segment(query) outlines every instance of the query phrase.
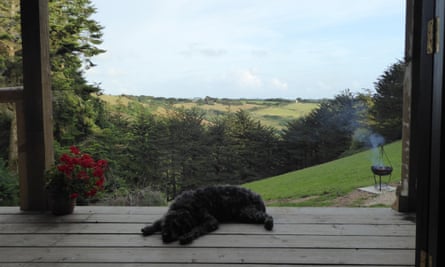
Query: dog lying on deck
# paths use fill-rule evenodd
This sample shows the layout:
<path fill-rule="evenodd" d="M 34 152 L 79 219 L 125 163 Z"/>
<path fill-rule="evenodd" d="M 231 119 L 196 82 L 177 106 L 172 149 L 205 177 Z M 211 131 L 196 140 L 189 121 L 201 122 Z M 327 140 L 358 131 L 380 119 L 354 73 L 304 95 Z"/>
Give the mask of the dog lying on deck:
<path fill-rule="evenodd" d="M 259 195 L 245 188 L 234 186 L 210 186 L 194 190 L 186 191 L 176 197 L 166 213 L 162 218 L 147 226 L 141 229 L 143 236 L 151 235 L 157 232 L 161 232 L 163 242 L 168 243 L 179 240 L 180 244 L 188 244 L 198 237 L 216 230 L 220 222 L 236 222 L 245 223 L 264 224 L 265 229 L 272 230 L 273 226 L 273 218 L 266 213 L 265 204 Z"/>

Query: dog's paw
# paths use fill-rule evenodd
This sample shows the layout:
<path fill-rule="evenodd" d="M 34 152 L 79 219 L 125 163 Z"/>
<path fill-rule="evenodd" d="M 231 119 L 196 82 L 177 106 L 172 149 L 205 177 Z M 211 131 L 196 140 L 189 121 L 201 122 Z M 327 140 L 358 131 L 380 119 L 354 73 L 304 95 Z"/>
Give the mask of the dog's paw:
<path fill-rule="evenodd" d="M 141 232 L 143 236 L 147 236 L 151 234 L 152 233 L 147 232 L 144 227 L 143 229 L 142 227 Z"/>
<path fill-rule="evenodd" d="M 215 223 L 211 223 L 208 225 L 206 230 L 209 232 L 212 232 L 218 229 L 219 227 L 218 223 L 216 221 Z"/>
<path fill-rule="evenodd" d="M 266 218 L 264 224 L 265 229 L 270 231 L 271 230 L 272 230 L 274 225 L 273 218 L 269 216 L 269 217 Z"/>
<path fill-rule="evenodd" d="M 142 235 L 145 236 L 149 235 L 145 230 L 145 228 L 142 228 L 141 231 Z"/>
<path fill-rule="evenodd" d="M 186 245 L 192 243 L 194 239 L 194 235 L 190 234 L 188 234 L 181 236 L 179 239 L 179 243 L 182 245 Z"/>
<path fill-rule="evenodd" d="M 147 236 L 151 235 L 155 233 L 155 228 L 154 230 L 152 226 L 147 226 L 141 229 L 141 231 L 143 236 Z"/>

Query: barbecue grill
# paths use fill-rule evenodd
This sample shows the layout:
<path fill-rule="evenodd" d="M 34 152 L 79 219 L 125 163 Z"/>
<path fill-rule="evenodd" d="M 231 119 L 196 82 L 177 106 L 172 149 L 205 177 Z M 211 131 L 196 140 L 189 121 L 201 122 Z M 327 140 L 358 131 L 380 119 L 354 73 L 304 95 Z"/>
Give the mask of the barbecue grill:
<path fill-rule="evenodd" d="M 375 165 L 370 167 L 374 175 L 383 176 L 390 175 L 392 172 L 393 168 L 390 166 L 381 166 Z"/>
<path fill-rule="evenodd" d="M 384 150 L 383 145 L 382 145 L 378 147 L 380 148 L 379 154 L 378 165 L 373 165 L 371 166 L 371 170 L 374 176 L 375 187 L 380 191 L 382 190 L 382 176 L 389 176 L 388 183 L 389 183 L 393 169 L 389 160 Z M 385 165 L 384 160 L 385 158 L 389 165 Z M 377 183 L 376 175 L 377 176 L 379 177 L 379 182 Z"/>

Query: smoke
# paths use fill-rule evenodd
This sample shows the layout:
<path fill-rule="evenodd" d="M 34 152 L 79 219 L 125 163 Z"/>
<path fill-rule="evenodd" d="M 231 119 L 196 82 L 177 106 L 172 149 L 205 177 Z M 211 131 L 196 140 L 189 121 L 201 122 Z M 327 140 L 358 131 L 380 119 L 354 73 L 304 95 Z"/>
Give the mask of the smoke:
<path fill-rule="evenodd" d="M 372 147 L 372 148 L 376 148 L 385 144 L 385 140 L 384 137 L 379 134 L 375 133 L 372 133 L 369 137 L 369 142 Z"/>
<path fill-rule="evenodd" d="M 357 128 L 354 132 L 352 138 L 353 143 L 360 148 L 364 147 L 369 148 L 375 148 L 381 146 L 385 144 L 385 140 L 384 137 L 379 134 L 373 132 L 368 129 L 364 128 Z"/>
<path fill-rule="evenodd" d="M 371 161 L 374 166 L 384 166 L 384 156 L 381 148 L 385 143 L 385 139 L 382 135 L 373 132 L 368 129 L 359 128 L 354 132 L 353 139 L 354 144 L 360 147 L 366 147 L 371 148 Z"/>
<path fill-rule="evenodd" d="M 384 137 L 379 134 L 375 133 L 374 133 L 369 136 L 369 142 L 372 147 L 372 162 L 373 166 L 384 166 L 384 162 L 383 147 L 381 147 L 385 144 L 385 140 Z"/>

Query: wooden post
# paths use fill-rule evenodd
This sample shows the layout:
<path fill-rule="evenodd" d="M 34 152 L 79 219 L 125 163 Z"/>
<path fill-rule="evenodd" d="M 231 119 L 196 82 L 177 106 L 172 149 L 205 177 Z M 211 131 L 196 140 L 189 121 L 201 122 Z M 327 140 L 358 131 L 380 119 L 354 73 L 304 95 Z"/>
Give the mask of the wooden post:
<path fill-rule="evenodd" d="M 417 177 L 410 177 L 409 173 L 410 161 L 411 135 L 410 137 L 411 127 L 412 98 L 413 82 L 413 50 L 415 49 L 414 30 L 414 0 L 406 0 L 406 17 L 405 40 L 405 60 L 406 66 L 403 89 L 403 109 L 402 132 L 402 159 L 401 182 L 397 189 L 397 201 L 394 203 L 393 208 L 402 212 L 414 211 L 415 209 L 416 189 L 415 191 Z"/>
<path fill-rule="evenodd" d="M 48 11 L 48 0 L 20 0 L 22 36 L 23 60 L 23 78 L 24 82 L 23 101 L 17 103 L 19 130 L 19 165 L 20 187 L 20 205 L 22 210 L 45 210 L 47 206 L 44 171 L 53 164 L 53 156 L 52 104 L 50 78 L 49 46 Z"/>

